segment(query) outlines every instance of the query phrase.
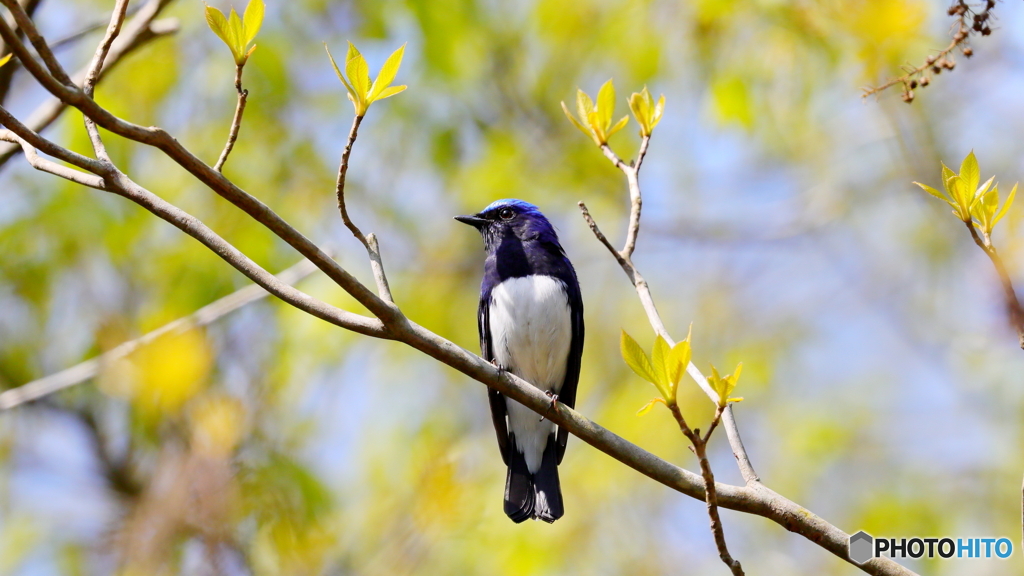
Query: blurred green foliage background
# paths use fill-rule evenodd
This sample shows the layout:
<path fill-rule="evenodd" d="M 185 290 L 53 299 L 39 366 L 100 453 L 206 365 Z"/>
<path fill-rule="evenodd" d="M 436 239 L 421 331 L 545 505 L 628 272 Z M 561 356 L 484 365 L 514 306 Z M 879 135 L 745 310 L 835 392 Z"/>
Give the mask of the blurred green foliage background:
<path fill-rule="evenodd" d="M 349 171 L 349 210 L 360 227 L 378 234 L 396 299 L 411 319 L 472 350 L 477 348 L 475 314 L 482 254 L 478 236 L 450 219 L 506 196 L 535 202 L 554 220 L 582 281 L 588 328 L 578 410 L 625 438 L 691 470 L 697 466 L 666 411 L 634 415 L 656 392 L 628 371 L 617 350 L 623 327 L 650 350 L 652 334 L 630 284 L 579 216 L 575 203 L 583 199 L 614 243 L 621 243 L 628 201 L 622 176 L 566 121 L 558 105 L 614 76 L 620 97 L 616 118 L 627 112 L 625 96 L 645 86 L 668 101 L 642 172 L 646 209 L 635 260 L 649 281 L 667 325 L 679 339 L 694 322 L 694 362 L 729 367 L 744 361 L 737 416 L 753 462 L 766 484 L 849 532 L 863 529 L 880 536 L 1006 536 L 1018 542 L 1024 359 L 1006 322 L 992 266 L 941 204 L 909 184 L 912 179 L 938 186 L 939 160 L 954 166 L 973 147 L 984 174 L 1009 185 L 1024 174 L 1024 118 L 1018 104 L 1024 78 L 1021 3 L 997 5 L 1000 29 L 975 44 L 975 58 L 936 80 L 907 107 L 895 92 L 862 102 L 858 87 L 878 82 L 948 41 L 944 3 L 919 0 L 379 1 L 272 0 L 244 76 L 250 94 L 240 138 L 224 173 L 313 238 L 333 248 L 343 266 L 372 284 L 364 251 L 339 222 L 333 195 L 334 176 L 353 112 L 320 44 L 340 54 L 352 39 L 376 71 L 392 49 L 409 42 L 398 81 L 410 90 L 370 108 Z M 561 469 L 567 515 L 557 523 L 513 525 L 500 511 L 504 477 L 482 386 L 398 344 L 350 335 L 272 300 L 238 311 L 205 330 L 159 341 L 91 382 L 0 416 L 0 574 L 722 574 L 702 503 L 672 492 L 574 440 Z M 17 158 L 0 172 L 0 388 L 12 387 L 58 371 L 228 294 L 247 282 L 212 253 L 128 201 L 34 172 Z M 211 165 L 221 149 L 235 104 L 232 55 L 206 27 L 201 1 L 179 0 L 169 10 L 183 30 L 135 53 L 99 86 L 97 100 L 131 122 L 162 125 Z M 153 150 L 107 138 L 114 161 L 143 185 L 197 216 L 265 267 L 276 272 L 298 260 L 293 251 Z M 731 550 L 751 574 L 856 574 L 860 571 L 764 519 L 722 511 Z M 37 21 L 51 40 L 108 17 L 109 0 L 43 0 Z M 1020 207 L 1013 209 L 993 238 L 1017 279 L 1024 263 Z M 927 574 L 1007 574 L 1007 560 L 907 561 Z M 4 106 L 24 118 L 45 94 L 22 72 Z M 89 149 L 79 114 L 69 112 L 46 134 L 83 152 Z M 683 380 L 679 399 L 689 419 L 705 423 L 712 406 L 690 380 Z M 299 287 L 348 310 L 359 306 L 320 274 Z M 712 442 L 712 461 L 721 482 L 741 482 L 722 434 Z M 93 34 L 58 53 L 68 68 L 82 66 L 100 37 Z M 628 158 L 639 141 L 633 120 L 610 144 Z"/>

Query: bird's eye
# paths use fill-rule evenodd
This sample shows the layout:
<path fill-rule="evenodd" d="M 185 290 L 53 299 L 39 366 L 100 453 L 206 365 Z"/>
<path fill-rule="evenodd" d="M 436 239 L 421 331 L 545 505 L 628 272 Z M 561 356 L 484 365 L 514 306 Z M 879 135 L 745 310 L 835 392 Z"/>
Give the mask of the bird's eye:
<path fill-rule="evenodd" d="M 514 216 L 514 211 L 510 208 L 505 207 L 499 213 L 499 217 L 503 220 L 511 220 Z"/>

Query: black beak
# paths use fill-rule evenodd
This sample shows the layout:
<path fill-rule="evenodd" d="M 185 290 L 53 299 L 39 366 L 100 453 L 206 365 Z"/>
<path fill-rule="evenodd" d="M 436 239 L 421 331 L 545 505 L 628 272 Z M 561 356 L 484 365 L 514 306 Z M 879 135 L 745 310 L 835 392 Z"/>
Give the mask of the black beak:
<path fill-rule="evenodd" d="M 460 215 L 454 217 L 454 219 L 465 224 L 467 224 L 476 228 L 479 229 L 488 224 L 488 220 L 479 217 L 474 215 Z"/>

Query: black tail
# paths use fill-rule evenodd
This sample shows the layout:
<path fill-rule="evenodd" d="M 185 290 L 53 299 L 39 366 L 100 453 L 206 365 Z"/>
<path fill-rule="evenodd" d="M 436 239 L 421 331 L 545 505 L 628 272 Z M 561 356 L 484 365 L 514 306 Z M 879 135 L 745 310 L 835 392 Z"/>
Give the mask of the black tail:
<path fill-rule="evenodd" d="M 504 511 L 515 523 L 520 523 L 532 517 L 551 523 L 564 515 L 563 504 L 557 467 L 557 456 L 555 436 L 551 435 L 547 443 L 540 468 L 535 474 L 530 474 L 523 454 L 519 452 L 513 438 L 509 443 L 509 466 L 507 476 L 504 503 Z"/>

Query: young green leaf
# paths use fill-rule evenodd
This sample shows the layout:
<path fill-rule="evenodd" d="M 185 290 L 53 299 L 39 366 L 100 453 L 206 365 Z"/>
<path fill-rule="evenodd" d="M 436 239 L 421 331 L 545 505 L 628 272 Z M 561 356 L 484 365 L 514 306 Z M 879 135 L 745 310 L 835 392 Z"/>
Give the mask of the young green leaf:
<path fill-rule="evenodd" d="M 245 51 L 243 24 L 238 14 L 232 6 L 228 19 L 228 31 L 233 53 L 237 63 L 241 58 Z"/>
<path fill-rule="evenodd" d="M 368 65 L 364 57 L 350 42 L 345 67 L 346 75 L 361 101 L 365 102 L 371 85 L 370 82 Z"/>
<path fill-rule="evenodd" d="M 374 102 L 385 99 L 391 96 L 395 95 L 404 91 L 407 89 L 407 85 L 399 85 L 397 86 L 391 86 L 386 88 L 380 92 L 380 94 L 373 99 Z"/>
<path fill-rule="evenodd" d="M 598 93 L 596 106 L 588 94 L 579 89 L 577 91 L 576 105 L 578 119 L 571 114 L 563 101 L 562 106 L 566 115 L 575 126 L 587 135 L 599 146 L 605 145 L 611 135 L 622 129 L 628 122 L 628 116 L 624 117 L 612 126 L 612 115 L 614 108 L 614 98 L 615 94 L 613 82 L 610 78 L 601 88 Z"/>
<path fill-rule="evenodd" d="M 642 407 L 637 411 L 637 416 L 643 416 L 650 412 L 653 407 L 658 403 L 666 404 L 665 400 L 661 398 L 654 398 L 649 402 Z"/>
<path fill-rule="evenodd" d="M 609 138 L 628 124 L 629 116 L 623 116 L 618 122 L 607 131 L 606 138 Z"/>
<path fill-rule="evenodd" d="M 995 187 L 981 194 L 981 200 L 975 204 L 975 208 L 973 213 L 980 224 L 985 234 L 991 234 L 993 226 L 993 220 L 998 204 L 998 184 Z"/>
<path fill-rule="evenodd" d="M 742 363 L 739 363 L 736 368 L 733 374 L 725 376 L 720 376 L 716 368 L 712 364 L 711 369 L 712 375 L 708 380 L 713 389 L 719 395 L 719 406 L 724 407 L 728 402 L 733 401 L 730 396 L 736 386 L 742 370 Z M 735 401 L 743 400 L 742 398 L 734 400 Z"/>
<path fill-rule="evenodd" d="M 654 103 L 653 99 L 646 86 L 640 93 L 633 93 L 628 100 L 630 108 L 640 127 L 640 136 L 645 137 L 650 136 L 656 126 L 660 121 L 664 107 L 664 95 L 661 96 L 657 104 Z"/>
<path fill-rule="evenodd" d="M 961 165 L 959 176 L 962 178 L 967 190 L 973 194 L 978 187 L 980 180 L 980 172 L 978 163 L 973 150 L 965 157 Z"/>
<path fill-rule="evenodd" d="M 924 190 L 935 197 L 940 199 L 946 202 L 951 206 L 955 208 L 956 204 L 951 200 L 947 196 L 941 192 L 930 186 L 914 181 L 913 183 L 917 185 Z"/>
<path fill-rule="evenodd" d="M 952 192 L 949 186 L 949 181 L 957 175 L 943 163 L 942 166 L 942 180 L 944 188 L 949 195 L 952 196 Z"/>
<path fill-rule="evenodd" d="M 232 7 L 227 18 L 220 10 L 206 5 L 205 14 L 207 23 L 210 28 L 229 48 L 237 66 L 243 66 L 256 47 L 248 47 L 261 27 L 264 14 L 263 0 L 251 0 L 246 7 L 244 21 Z"/>
<path fill-rule="evenodd" d="M 562 101 L 561 106 L 566 116 L 574 126 L 582 132 L 589 137 L 592 137 L 590 133 L 586 127 L 578 120 L 576 118 L 568 109 L 564 101 Z"/>
<path fill-rule="evenodd" d="M 233 56 L 235 50 L 234 45 L 230 37 L 227 20 L 221 11 L 211 6 L 206 6 L 205 13 L 206 18 L 209 28 L 231 49 Z"/>
<path fill-rule="evenodd" d="M 671 350 L 667 343 L 661 335 L 657 335 L 652 352 L 651 361 L 656 380 L 656 385 L 666 396 L 669 401 L 674 400 L 673 386 L 669 376 L 670 370 L 668 365 L 672 361 L 671 354 Z"/>
<path fill-rule="evenodd" d="M 671 389 L 674 394 L 689 361 L 689 342 L 684 341 L 676 344 L 670 351 L 667 362 L 667 372 L 669 381 L 671 385 Z"/>
<path fill-rule="evenodd" d="M 1014 200 L 1018 185 L 1016 182 L 1002 207 L 994 217 L 992 223 L 993 228 L 1003 217 L 1007 212 L 1012 204 Z"/>
<path fill-rule="evenodd" d="M 956 203 L 956 208 L 955 212 L 960 219 L 965 222 L 969 222 L 971 218 L 970 212 L 974 199 L 966 184 L 961 176 L 955 175 L 949 179 L 948 185 L 951 195 Z"/>
<path fill-rule="evenodd" d="M 596 119 L 597 125 L 601 127 L 605 130 L 611 125 L 615 99 L 615 90 L 613 80 L 611 78 L 603 84 L 599 90 L 597 98 L 597 110 L 598 114 Z"/>
<path fill-rule="evenodd" d="M 244 12 L 243 21 L 243 31 L 244 45 L 250 44 L 255 38 L 261 27 L 265 12 L 265 8 L 263 0 L 250 0 Z"/>
<path fill-rule="evenodd" d="M 620 343 L 621 354 L 629 367 L 640 377 L 657 386 L 657 379 L 652 366 L 646 354 L 635 340 L 623 330 L 621 334 Z"/>
<path fill-rule="evenodd" d="M 389 56 L 382 67 L 380 72 L 372 85 L 370 92 L 370 100 L 374 101 L 394 80 L 401 65 L 402 60 L 406 44 L 403 44 Z"/>
<path fill-rule="evenodd" d="M 578 88 L 577 93 L 577 112 L 582 123 L 589 125 L 589 118 L 594 111 L 594 105 L 589 95 Z"/>
<path fill-rule="evenodd" d="M 389 56 L 376 80 L 371 82 L 368 65 L 365 58 L 353 44 L 349 42 L 346 57 L 344 74 L 337 64 L 326 45 L 324 44 L 336 74 L 345 86 L 349 100 L 353 102 L 356 116 L 364 116 L 371 103 L 397 94 L 407 89 L 406 85 L 394 86 L 388 86 L 394 79 L 400 67 L 405 47 L 405 43 Z"/>

